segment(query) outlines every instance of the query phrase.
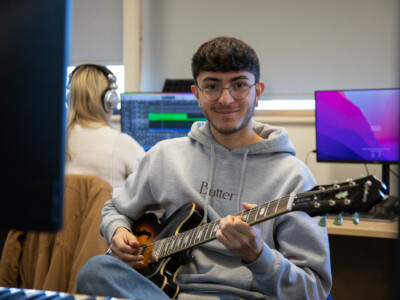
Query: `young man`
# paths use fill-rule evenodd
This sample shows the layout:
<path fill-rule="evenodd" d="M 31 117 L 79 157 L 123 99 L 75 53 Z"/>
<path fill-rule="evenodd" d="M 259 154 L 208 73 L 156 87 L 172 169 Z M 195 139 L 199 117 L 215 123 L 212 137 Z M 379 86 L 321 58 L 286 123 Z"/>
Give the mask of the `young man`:
<path fill-rule="evenodd" d="M 311 189 L 315 184 L 315 180 L 307 167 L 295 157 L 295 150 L 285 129 L 252 121 L 252 116 L 264 89 L 264 83 L 260 81 L 259 63 L 257 55 L 252 48 L 242 41 L 227 37 L 218 37 L 203 44 L 194 55 L 192 61 L 192 71 L 195 83 L 192 90 L 208 121 L 204 123 L 194 123 L 188 137 L 163 141 L 152 148 L 142 160 L 136 174 L 128 178 L 124 192 L 106 203 L 103 209 L 101 231 L 110 245 L 109 254 L 92 258 L 81 271 L 78 281 L 78 293 L 114 296 L 126 298 L 167 299 L 165 282 L 156 285 L 135 271 L 146 265 L 137 238 L 132 232 L 132 226 L 146 210 L 163 209 L 167 218 L 188 201 L 204 209 L 204 220 L 209 222 L 221 221 L 216 229 L 216 238 L 193 248 L 191 260 L 184 265 L 176 277 L 180 292 L 201 295 L 213 295 L 225 299 L 327 299 L 331 286 L 331 275 L 328 239 L 326 229 L 319 227 L 315 219 L 302 212 L 290 212 L 252 226 L 246 223 L 243 216 L 234 216 L 243 206 L 245 210 L 292 193 L 296 193 Z M 169 265 L 162 265 L 158 271 L 167 276 Z M 175 278 L 175 269 L 170 278 Z"/>

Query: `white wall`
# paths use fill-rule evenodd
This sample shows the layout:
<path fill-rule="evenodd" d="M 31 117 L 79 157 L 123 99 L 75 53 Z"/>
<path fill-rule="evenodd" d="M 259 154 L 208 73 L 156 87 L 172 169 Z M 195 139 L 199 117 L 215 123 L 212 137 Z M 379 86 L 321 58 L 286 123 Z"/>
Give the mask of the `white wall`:
<path fill-rule="evenodd" d="M 240 0 L 144 0 L 143 7 L 142 91 L 161 91 L 165 78 L 191 78 L 190 64 L 192 55 L 203 42 L 218 35 L 230 35 L 244 40 L 254 47 L 260 58 L 261 70 L 261 79 L 267 83 L 263 98 L 313 98 L 313 91 L 323 89 L 353 89 L 398 87 L 400 83 L 400 0 L 278 0 L 249 0 L 244 2 Z M 320 184 L 326 184 L 336 180 L 342 181 L 368 174 L 364 164 L 350 164 L 316 163 L 316 156 L 311 151 L 315 149 L 315 130 L 313 117 L 312 120 L 295 122 L 282 119 L 271 123 L 286 127 L 297 149 L 298 157 L 307 163 Z M 368 171 L 381 179 L 381 165 L 368 165 Z M 392 192 L 396 192 L 396 178 L 391 174 Z M 265 123 L 272 121 L 266 118 Z"/>
<path fill-rule="evenodd" d="M 72 30 L 70 61 L 70 65 L 78 65 L 84 63 L 95 63 L 107 65 L 110 64 L 123 64 L 123 33 L 122 0 L 73 0 L 73 7 Z"/>
<path fill-rule="evenodd" d="M 160 91 L 166 78 L 191 78 L 190 64 L 191 57 L 200 44 L 218 35 L 230 35 L 244 40 L 254 47 L 260 58 L 262 79 L 266 82 L 266 95 L 307 95 L 312 97 L 314 90 L 327 89 L 381 88 L 398 87 L 400 80 L 399 62 L 400 32 L 400 0 L 247 0 L 144 0 L 143 5 L 143 46 L 142 91 Z"/>

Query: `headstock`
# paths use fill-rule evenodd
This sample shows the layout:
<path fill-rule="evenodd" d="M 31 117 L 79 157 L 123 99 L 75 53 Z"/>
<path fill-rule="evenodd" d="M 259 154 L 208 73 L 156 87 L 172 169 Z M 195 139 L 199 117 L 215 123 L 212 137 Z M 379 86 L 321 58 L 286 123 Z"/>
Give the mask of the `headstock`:
<path fill-rule="evenodd" d="M 335 214 L 339 217 L 334 221 L 340 226 L 342 213 L 347 212 L 354 213 L 353 222 L 358 224 L 358 212 L 367 212 L 383 199 L 386 186 L 373 175 L 371 175 L 355 180 L 349 180 L 345 182 L 328 185 L 323 185 L 317 186 L 308 192 L 297 195 L 293 202 L 292 211 L 303 211 L 307 213 L 311 216 L 325 216 L 329 214 Z"/>

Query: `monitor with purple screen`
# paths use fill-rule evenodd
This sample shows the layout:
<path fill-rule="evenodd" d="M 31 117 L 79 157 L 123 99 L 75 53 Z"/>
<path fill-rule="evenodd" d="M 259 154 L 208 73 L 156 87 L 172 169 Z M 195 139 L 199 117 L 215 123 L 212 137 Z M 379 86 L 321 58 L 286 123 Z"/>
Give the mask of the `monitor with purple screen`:
<path fill-rule="evenodd" d="M 399 115 L 400 89 L 371 89 L 367 90 L 351 90 L 315 91 L 316 148 L 317 162 L 345 162 L 378 163 L 387 164 L 399 162 Z"/>

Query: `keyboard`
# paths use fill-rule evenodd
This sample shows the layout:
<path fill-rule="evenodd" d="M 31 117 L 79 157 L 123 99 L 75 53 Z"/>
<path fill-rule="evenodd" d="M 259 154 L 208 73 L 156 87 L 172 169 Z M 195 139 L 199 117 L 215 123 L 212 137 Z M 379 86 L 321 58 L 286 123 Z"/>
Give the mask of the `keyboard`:
<path fill-rule="evenodd" d="M 9 288 L 4 287 L 0 287 L 0 300 L 107 300 L 118 299 L 111 297 L 104 297 L 94 296 L 75 294 L 70 294 L 61 292 L 49 291 L 45 291 L 29 289 Z"/>

